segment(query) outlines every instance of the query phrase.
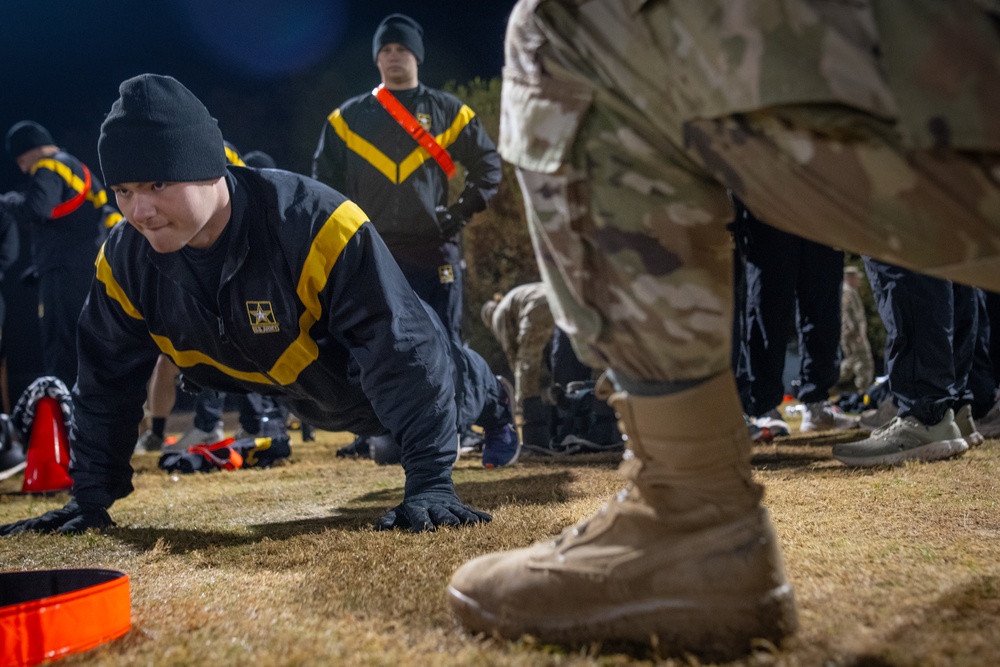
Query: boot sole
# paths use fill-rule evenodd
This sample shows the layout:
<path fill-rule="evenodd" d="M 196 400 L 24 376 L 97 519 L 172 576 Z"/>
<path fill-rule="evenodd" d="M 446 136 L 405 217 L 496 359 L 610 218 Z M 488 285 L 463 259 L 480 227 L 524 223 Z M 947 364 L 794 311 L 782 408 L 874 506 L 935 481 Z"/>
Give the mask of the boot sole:
<path fill-rule="evenodd" d="M 867 456 L 846 455 L 834 452 L 833 457 L 846 465 L 861 467 L 884 465 L 898 465 L 910 460 L 928 462 L 953 458 L 964 454 L 970 447 L 964 439 L 954 439 L 934 442 L 907 450 L 883 454 Z"/>
<path fill-rule="evenodd" d="M 797 630 L 797 618 L 792 587 L 786 584 L 775 588 L 753 601 L 741 598 L 683 599 L 652 599 L 566 616 L 526 617 L 519 612 L 516 619 L 507 615 L 497 616 L 483 609 L 476 601 L 450 586 L 447 590 L 452 609 L 466 627 L 474 633 L 494 633 L 513 641 L 530 634 L 544 643 L 574 646 L 596 642 L 618 642 L 654 646 L 664 654 L 694 653 L 715 660 L 724 660 L 748 654 L 753 639 L 764 639 L 776 644 Z"/>

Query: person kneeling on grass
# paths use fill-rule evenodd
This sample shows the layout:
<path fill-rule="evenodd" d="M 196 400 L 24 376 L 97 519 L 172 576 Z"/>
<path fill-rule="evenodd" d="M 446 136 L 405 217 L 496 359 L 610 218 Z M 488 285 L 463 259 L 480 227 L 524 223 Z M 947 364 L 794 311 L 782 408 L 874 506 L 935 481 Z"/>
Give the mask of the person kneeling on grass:
<path fill-rule="evenodd" d="M 487 431 L 486 464 L 505 465 L 516 459 L 519 443 L 506 399 L 482 357 L 452 344 L 433 312 L 416 296 L 364 212 L 340 193 L 309 178 L 279 170 L 260 171 L 226 165 L 222 135 L 205 106 L 174 78 L 144 73 L 121 84 L 119 97 L 102 125 L 99 149 L 102 169 L 128 222 L 113 228 L 96 262 L 96 277 L 79 322 L 80 377 L 73 393 L 76 418 L 71 434 L 73 498 L 63 509 L 0 527 L 0 535 L 30 531 L 73 533 L 114 525 L 106 509 L 132 491 L 130 458 L 145 395 L 144 384 L 161 352 L 169 355 L 191 382 L 220 391 L 285 395 L 291 410 L 318 428 L 379 435 L 388 431 L 399 445 L 406 478 L 403 502 L 383 515 L 376 527 L 422 530 L 491 520 L 489 515 L 465 505 L 456 495 L 450 473 L 458 452 L 458 424 L 476 423 Z"/>

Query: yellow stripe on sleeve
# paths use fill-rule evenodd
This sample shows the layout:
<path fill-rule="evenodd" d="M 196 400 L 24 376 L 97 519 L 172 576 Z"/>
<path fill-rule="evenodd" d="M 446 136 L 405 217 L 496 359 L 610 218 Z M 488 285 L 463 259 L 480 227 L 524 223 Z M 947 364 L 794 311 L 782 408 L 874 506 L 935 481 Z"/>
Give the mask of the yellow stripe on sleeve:
<path fill-rule="evenodd" d="M 105 257 L 105 245 L 102 244 L 95 262 L 97 280 L 103 284 L 108 295 L 111 299 L 118 303 L 126 314 L 135 319 L 140 320 L 144 319 L 141 313 L 136 309 L 117 282 L 112 273 L 111 268 Z"/>
<path fill-rule="evenodd" d="M 344 248 L 363 223 L 367 221 L 367 217 L 357 205 L 348 200 L 341 204 L 326 221 L 314 239 L 303 267 L 296 289 L 297 296 L 305 309 L 299 320 L 299 335 L 272 367 L 270 374 L 280 385 L 292 384 L 302 371 L 318 358 L 318 348 L 309 331 L 319 320 L 322 314 L 322 305 L 319 300 L 319 295 L 326 286 L 330 273 Z"/>
<path fill-rule="evenodd" d="M 44 168 L 54 172 L 62 178 L 69 186 L 73 190 L 78 193 L 82 192 L 85 187 L 85 181 L 74 173 L 68 165 L 50 158 L 46 158 L 38 161 L 31 167 L 30 174 L 34 175 L 38 169 Z"/>

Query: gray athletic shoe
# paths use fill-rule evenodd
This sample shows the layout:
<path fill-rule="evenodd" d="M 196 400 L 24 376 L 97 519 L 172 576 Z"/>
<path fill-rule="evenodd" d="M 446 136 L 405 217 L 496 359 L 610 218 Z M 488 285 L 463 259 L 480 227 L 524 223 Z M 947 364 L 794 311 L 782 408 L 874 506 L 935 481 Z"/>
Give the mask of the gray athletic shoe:
<path fill-rule="evenodd" d="M 888 396 L 878 404 L 877 408 L 870 409 L 863 412 L 859 421 L 859 427 L 866 430 L 872 431 L 888 424 L 898 414 L 898 408 L 892 396 Z"/>
<path fill-rule="evenodd" d="M 806 404 L 800 428 L 801 433 L 836 430 L 847 430 L 859 428 L 859 418 L 845 414 L 828 400 L 825 400 Z"/>
<path fill-rule="evenodd" d="M 833 447 L 833 457 L 849 466 L 897 465 L 909 460 L 931 461 L 951 458 L 962 454 L 968 450 L 968 445 L 955 422 L 954 413 L 950 408 L 938 424 L 927 426 L 912 416 L 894 418 L 886 425 L 876 430 L 865 440 L 838 444 Z"/>
<path fill-rule="evenodd" d="M 995 438 L 1000 437 L 1000 400 L 992 406 L 992 407 L 984 416 L 976 421 L 977 431 L 985 438 Z"/>

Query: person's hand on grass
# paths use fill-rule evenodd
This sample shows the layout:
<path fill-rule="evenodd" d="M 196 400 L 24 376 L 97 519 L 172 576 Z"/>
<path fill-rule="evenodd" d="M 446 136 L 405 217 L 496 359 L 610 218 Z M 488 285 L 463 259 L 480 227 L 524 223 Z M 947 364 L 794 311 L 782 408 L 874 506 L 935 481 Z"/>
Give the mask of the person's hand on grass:
<path fill-rule="evenodd" d="M 99 505 L 87 504 L 80 504 L 73 498 L 62 508 L 50 511 L 40 516 L 11 523 L 0 526 L 0 536 L 8 536 L 28 532 L 71 534 L 80 534 L 91 528 L 100 530 L 115 525 L 105 508 Z"/>
<path fill-rule="evenodd" d="M 449 481 L 447 485 L 407 494 L 401 503 L 384 514 L 375 526 L 377 530 L 390 530 L 396 528 L 409 529 L 415 532 L 431 531 L 440 526 L 459 526 L 491 521 L 491 515 L 466 505 L 459 499 Z"/>

